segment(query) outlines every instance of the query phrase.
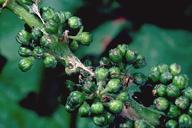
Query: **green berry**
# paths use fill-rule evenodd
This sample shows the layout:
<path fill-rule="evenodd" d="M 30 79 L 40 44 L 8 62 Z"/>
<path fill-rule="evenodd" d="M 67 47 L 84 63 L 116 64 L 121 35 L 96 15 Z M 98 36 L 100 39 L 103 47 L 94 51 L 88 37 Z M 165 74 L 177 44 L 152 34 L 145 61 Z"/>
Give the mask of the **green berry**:
<path fill-rule="evenodd" d="M 108 105 L 109 109 L 109 111 L 116 114 L 122 112 L 124 105 L 122 101 L 118 100 L 111 100 Z"/>
<path fill-rule="evenodd" d="M 44 51 L 40 46 L 39 48 L 38 46 L 34 48 L 33 51 L 33 56 L 38 59 L 39 59 L 43 56 L 44 52 Z"/>
<path fill-rule="evenodd" d="M 163 97 L 158 97 L 158 98 L 154 100 L 154 103 L 157 109 L 160 110 L 164 111 L 165 110 L 169 107 L 169 101 Z"/>
<path fill-rule="evenodd" d="M 184 96 L 191 100 L 192 102 L 192 87 L 189 87 L 185 89 L 184 92 Z"/>
<path fill-rule="evenodd" d="M 86 117 L 84 116 L 89 116 L 90 108 L 89 104 L 85 102 L 80 106 L 79 111 L 80 116 Z"/>
<path fill-rule="evenodd" d="M 192 116 L 192 102 L 188 110 L 188 114 L 191 116 Z"/>
<path fill-rule="evenodd" d="M 119 126 L 119 128 L 133 128 L 134 126 L 134 125 L 133 121 L 129 120 L 124 123 L 121 123 Z"/>
<path fill-rule="evenodd" d="M 57 63 L 57 62 L 56 58 L 52 55 L 48 54 L 46 54 L 44 59 L 43 62 L 45 66 L 45 67 L 50 68 L 51 67 L 52 68 L 56 67 Z"/>
<path fill-rule="evenodd" d="M 110 93 L 114 93 L 118 92 L 121 87 L 121 83 L 120 79 L 119 79 L 113 78 L 115 79 L 112 79 L 108 82 L 106 86 L 106 90 Z"/>
<path fill-rule="evenodd" d="M 187 97 L 181 96 L 179 97 L 175 100 L 175 104 L 180 108 L 184 110 L 185 109 L 189 106 L 189 99 Z"/>
<path fill-rule="evenodd" d="M 65 12 L 57 12 L 58 18 L 59 16 L 60 21 L 62 24 L 66 21 Z"/>
<path fill-rule="evenodd" d="M 173 76 L 174 74 L 174 76 L 179 74 L 181 71 L 181 66 L 175 63 L 173 64 L 171 64 L 169 68 L 170 68 L 170 72 L 171 72 Z"/>
<path fill-rule="evenodd" d="M 136 120 L 134 123 L 134 128 L 149 128 L 149 127 L 144 120 Z"/>
<path fill-rule="evenodd" d="M 187 97 L 181 96 L 179 97 L 175 100 L 175 104 L 180 108 L 184 110 L 185 109 L 189 106 L 189 99 Z"/>
<path fill-rule="evenodd" d="M 28 58 L 24 58 L 19 61 L 19 65 L 18 65 L 21 70 L 21 71 L 25 72 L 31 69 L 31 68 L 33 64 L 34 58 L 32 57 L 26 57 Z"/>
<path fill-rule="evenodd" d="M 161 83 L 166 84 L 170 82 L 171 81 L 173 77 L 171 73 L 169 72 L 165 72 L 163 73 L 162 73 L 160 77 L 160 81 Z"/>
<path fill-rule="evenodd" d="M 82 26 L 81 19 L 75 16 L 73 16 L 68 19 L 68 24 L 70 28 L 75 29 L 76 29 Z"/>
<path fill-rule="evenodd" d="M 180 76 L 175 76 L 173 80 L 173 84 L 179 88 L 180 89 L 184 89 L 188 84 L 188 79 L 186 75 L 178 75 Z"/>
<path fill-rule="evenodd" d="M 166 89 L 167 87 L 166 86 L 162 84 L 159 84 L 155 86 L 152 92 L 154 94 L 152 95 L 160 96 L 161 97 L 166 95 Z"/>
<path fill-rule="evenodd" d="M 107 78 L 109 73 L 108 69 L 104 68 L 97 68 L 95 71 L 95 73 L 97 81 L 101 81 L 106 79 Z"/>
<path fill-rule="evenodd" d="M 167 128 L 177 128 L 178 126 L 177 121 L 173 120 L 168 120 L 165 125 L 166 127 Z"/>
<path fill-rule="evenodd" d="M 122 56 L 125 56 L 126 52 L 128 48 L 128 45 L 124 44 L 121 44 L 116 47 L 120 50 Z"/>
<path fill-rule="evenodd" d="M 190 116 L 186 114 L 182 114 L 179 118 L 179 128 L 191 128 L 192 124 L 192 120 Z"/>
<path fill-rule="evenodd" d="M 72 16 L 71 12 L 64 12 L 64 13 L 66 20 L 70 18 L 71 16 L 72 18 Z"/>
<path fill-rule="evenodd" d="M 67 88 L 71 91 L 74 91 L 75 89 L 75 83 L 74 82 L 70 80 L 66 80 L 65 84 Z"/>
<path fill-rule="evenodd" d="M 179 88 L 172 84 L 171 84 L 167 86 L 166 92 L 168 97 L 178 97 L 180 95 L 180 91 Z"/>
<path fill-rule="evenodd" d="M 148 79 L 147 78 L 143 73 L 135 73 L 133 74 L 134 82 L 135 83 L 138 85 L 144 85 Z"/>
<path fill-rule="evenodd" d="M 42 31 L 38 28 L 33 28 L 31 33 L 32 39 L 37 40 L 41 37 L 43 36 L 43 35 Z"/>
<path fill-rule="evenodd" d="M 172 104 L 171 104 L 167 113 L 167 116 L 171 118 L 174 118 L 180 115 L 181 113 L 180 109 L 176 106 Z"/>
<path fill-rule="evenodd" d="M 91 113 L 93 114 L 97 114 L 95 115 L 99 114 L 102 114 L 104 110 L 104 107 L 102 103 L 100 102 L 95 102 L 97 103 L 93 103 L 91 106 Z"/>
<path fill-rule="evenodd" d="M 82 88 L 84 91 L 85 92 L 89 94 L 90 94 L 94 91 L 95 91 L 97 86 L 96 85 L 94 82 L 89 81 L 85 81 L 85 83 L 84 83 Z"/>
<path fill-rule="evenodd" d="M 79 45 L 77 41 L 73 40 L 70 44 L 69 47 L 70 45 L 70 49 L 74 51 L 78 49 Z"/>
<path fill-rule="evenodd" d="M 137 53 L 136 52 L 131 50 L 127 50 L 125 57 L 128 63 L 132 63 L 136 61 L 137 57 Z"/>
<path fill-rule="evenodd" d="M 20 44 L 25 45 L 29 45 L 30 44 L 31 34 L 24 30 L 23 30 L 19 32 L 16 38 L 16 39 Z"/>
<path fill-rule="evenodd" d="M 42 18 L 46 21 L 53 19 L 54 19 L 55 15 L 55 13 L 53 9 L 49 7 L 43 7 L 42 10 L 43 14 L 42 12 Z"/>
<path fill-rule="evenodd" d="M 155 83 L 159 81 L 160 77 L 160 73 L 157 67 L 153 67 L 150 72 L 149 77 L 150 80 Z"/>
<path fill-rule="evenodd" d="M 105 116 L 101 115 L 99 116 L 97 116 L 93 117 L 93 121 L 95 125 L 102 126 L 102 127 L 108 124 L 107 118 Z"/>
<path fill-rule="evenodd" d="M 29 48 L 23 47 L 22 46 L 20 47 L 18 52 L 20 56 L 25 57 L 31 56 L 32 54 L 32 52 Z"/>
<path fill-rule="evenodd" d="M 114 62 L 115 63 L 120 63 L 121 62 L 123 58 L 122 59 L 121 51 L 117 48 L 113 49 L 112 48 L 109 52 L 109 56 L 110 60 Z"/>
<path fill-rule="evenodd" d="M 169 72 L 169 66 L 166 64 L 160 64 L 162 65 L 158 65 L 158 69 L 161 74 L 167 72 Z"/>
<path fill-rule="evenodd" d="M 127 92 L 121 92 L 121 93 L 117 95 L 116 99 L 122 101 L 122 102 L 126 102 L 128 100 L 129 96 Z"/>
<path fill-rule="evenodd" d="M 77 35 L 77 40 L 83 45 L 89 45 L 90 43 L 91 41 L 92 43 L 92 37 L 90 33 L 88 32 L 83 32 Z"/>
<path fill-rule="evenodd" d="M 65 110 L 69 112 L 75 111 L 73 110 L 75 109 L 71 106 L 67 104 L 65 106 Z"/>
<path fill-rule="evenodd" d="M 146 62 L 144 56 L 140 55 L 137 55 L 136 60 L 133 65 L 135 68 L 141 68 L 146 66 Z"/>
<path fill-rule="evenodd" d="M 85 98 L 84 94 L 81 92 L 77 91 L 73 91 L 73 93 L 72 91 L 67 99 L 68 100 L 70 104 L 79 106 L 84 102 Z"/>
<path fill-rule="evenodd" d="M 100 61 L 99 62 L 100 65 L 109 65 L 110 63 L 110 59 L 106 57 L 102 57 Z"/>
<path fill-rule="evenodd" d="M 54 33 L 53 34 L 58 32 L 59 26 L 59 24 L 53 20 L 50 20 L 46 22 L 45 27 L 46 32 L 50 33 Z"/>
<path fill-rule="evenodd" d="M 111 67 L 109 70 L 110 77 L 113 78 L 118 78 L 120 76 L 121 72 L 119 67 Z"/>

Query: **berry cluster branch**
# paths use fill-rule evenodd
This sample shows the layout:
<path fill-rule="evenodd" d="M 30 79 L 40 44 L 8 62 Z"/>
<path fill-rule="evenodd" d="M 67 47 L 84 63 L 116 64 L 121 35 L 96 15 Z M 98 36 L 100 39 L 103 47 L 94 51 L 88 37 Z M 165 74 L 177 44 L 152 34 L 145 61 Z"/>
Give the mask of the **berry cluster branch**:
<path fill-rule="evenodd" d="M 29 12 L 26 8 L 22 6 L 14 0 L 9 0 L 5 7 L 12 11 L 13 12 L 29 26 L 32 28 L 37 28 L 44 32 L 47 36 L 47 38 L 50 38 L 48 33 L 46 33 L 43 29 L 45 25 L 45 24 L 40 15 L 39 10 L 37 6 L 34 2 L 30 8 L 32 9 L 32 12 Z M 61 56 L 60 53 L 59 49 L 55 49 L 53 50 L 57 50 L 53 52 L 55 57 L 57 57 L 58 60 L 61 61 L 62 64 L 66 64 L 66 62 L 70 62 L 71 70 L 76 71 L 78 70 L 78 68 L 82 69 L 89 73 L 90 75 L 94 76 L 94 74 L 91 69 L 85 66 L 84 65 L 71 51 L 68 47 L 67 41 L 65 40 L 61 40 L 55 47 L 62 47 L 62 51 L 64 52 Z M 52 53 L 53 49 L 49 49 L 48 53 L 49 52 Z M 36 11 L 33 10 L 35 4 L 36 6 Z M 66 36 L 65 34 L 64 36 Z M 66 38 L 68 38 L 67 36 Z M 34 15 L 35 14 L 37 15 Z"/>

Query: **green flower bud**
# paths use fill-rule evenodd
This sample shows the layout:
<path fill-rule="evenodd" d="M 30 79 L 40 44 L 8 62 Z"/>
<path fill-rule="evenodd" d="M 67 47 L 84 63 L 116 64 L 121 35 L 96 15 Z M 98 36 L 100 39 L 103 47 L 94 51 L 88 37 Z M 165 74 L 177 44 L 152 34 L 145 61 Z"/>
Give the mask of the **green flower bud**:
<path fill-rule="evenodd" d="M 169 107 L 169 101 L 163 97 L 158 97 L 158 98 L 154 100 L 154 103 L 157 109 L 160 110 L 164 111 L 165 110 Z"/>
<path fill-rule="evenodd" d="M 91 106 L 91 113 L 93 114 L 97 114 L 95 115 L 99 114 L 102 114 L 104 110 L 104 107 L 102 103 L 100 102 L 95 102 L 97 103 L 93 103 Z"/>
<path fill-rule="evenodd" d="M 23 30 L 19 32 L 16 38 L 17 42 L 18 42 L 23 45 L 29 45 L 30 44 L 31 34 L 24 30 Z"/>
<path fill-rule="evenodd" d="M 117 114 L 121 112 L 122 112 L 124 105 L 122 101 L 118 100 L 112 100 L 108 103 L 109 111 L 112 113 Z"/>
<path fill-rule="evenodd" d="M 74 82 L 70 80 L 66 80 L 66 83 L 65 84 L 67 88 L 71 91 L 74 91 L 75 89 L 75 83 Z"/>
<path fill-rule="evenodd" d="M 160 77 L 160 73 L 157 67 L 153 67 L 150 72 L 149 77 L 150 80 L 155 83 L 159 81 Z"/>
<path fill-rule="evenodd" d="M 79 106 L 84 102 L 85 98 L 84 94 L 81 92 L 77 91 L 73 91 L 73 93 L 72 91 L 67 99 L 68 103 L 74 106 Z"/>
<path fill-rule="evenodd" d="M 175 63 L 173 64 L 171 64 L 169 68 L 170 68 L 170 72 L 171 72 L 173 76 L 174 74 L 174 76 L 179 74 L 181 71 L 181 66 Z"/>
<path fill-rule="evenodd" d="M 171 81 L 173 77 L 171 73 L 169 72 L 165 72 L 163 73 L 162 73 L 160 77 L 160 81 L 161 83 L 166 84 L 170 82 Z"/>
<path fill-rule="evenodd" d="M 31 68 L 33 64 L 34 58 L 32 57 L 26 57 L 28 58 L 24 58 L 19 61 L 19 65 L 18 65 L 21 71 L 25 72 L 31 69 Z"/>
<path fill-rule="evenodd" d="M 158 96 L 160 96 L 161 97 L 166 95 L 166 89 L 167 87 L 166 86 L 162 84 L 157 84 L 159 85 L 156 85 L 152 91 L 153 95 Z"/>
<path fill-rule="evenodd" d="M 136 60 L 133 65 L 135 68 L 141 68 L 146 66 L 146 62 L 144 57 L 141 55 L 137 55 Z"/>
<path fill-rule="evenodd" d="M 144 74 L 140 73 L 134 73 L 133 75 L 134 79 L 134 83 L 136 83 L 138 85 L 144 85 L 148 79 L 147 78 Z"/>
<path fill-rule="evenodd" d="M 171 104 L 168 111 L 167 116 L 171 118 L 174 118 L 180 115 L 181 113 L 180 109 L 176 106 L 172 104 Z"/>
<path fill-rule="evenodd" d="M 73 40 L 70 44 L 70 49 L 74 51 L 78 49 L 79 45 L 77 41 Z"/>
<path fill-rule="evenodd" d="M 109 70 L 109 71 L 111 78 L 118 78 L 120 76 L 121 72 L 119 67 L 111 67 Z"/>
<path fill-rule="evenodd" d="M 110 60 L 116 63 L 120 63 L 122 60 L 123 59 L 120 51 L 118 48 L 114 48 L 116 49 L 111 49 L 109 52 L 109 56 Z"/>
<path fill-rule="evenodd" d="M 43 14 L 42 12 L 42 18 L 46 21 L 53 19 L 54 19 L 55 15 L 55 13 L 53 9 L 49 7 L 43 7 L 42 10 Z"/>
<path fill-rule="evenodd" d="M 89 116 L 90 108 L 89 104 L 85 102 L 80 106 L 79 111 L 80 116 L 86 117 L 84 116 Z"/>
<path fill-rule="evenodd" d="M 20 47 L 18 52 L 20 56 L 25 57 L 31 56 L 32 55 L 32 51 L 29 49 L 25 47 L 21 47 L 23 46 Z"/>
<path fill-rule="evenodd" d="M 33 28 L 31 33 L 32 39 L 37 40 L 41 37 L 43 36 L 43 35 L 42 31 L 38 28 Z"/>
<path fill-rule="evenodd" d="M 110 59 L 106 57 L 102 57 L 99 63 L 101 65 L 109 65 L 110 63 Z"/>
<path fill-rule="evenodd" d="M 149 127 L 144 120 L 136 120 L 134 123 L 134 128 L 149 128 Z"/>
<path fill-rule="evenodd" d="M 68 21 L 69 27 L 73 29 L 76 29 L 82 26 L 81 19 L 75 16 L 73 16 L 69 18 Z"/>
<path fill-rule="evenodd" d="M 39 59 L 43 56 L 44 52 L 44 51 L 40 46 L 39 48 L 38 46 L 34 48 L 33 51 L 33 56 L 38 59 Z"/>
<path fill-rule="evenodd" d="M 173 84 L 179 88 L 180 89 L 184 89 L 188 84 L 188 79 L 186 75 L 178 75 L 180 76 L 175 76 L 173 80 Z"/>
<path fill-rule="evenodd" d="M 116 47 L 120 50 L 122 56 L 125 56 L 126 52 L 128 49 L 128 45 L 124 44 L 121 44 Z"/>
<path fill-rule="evenodd" d="M 79 34 L 78 33 L 77 37 L 76 37 L 79 42 L 83 45 L 89 45 L 90 43 L 91 41 L 92 43 L 92 37 L 90 33 L 88 32 L 83 32 Z"/>
<path fill-rule="evenodd" d="M 185 89 L 184 92 L 184 96 L 191 100 L 192 100 L 192 87 L 189 87 Z"/>
<path fill-rule="evenodd" d="M 122 101 L 122 102 L 126 102 L 128 100 L 129 96 L 127 92 L 121 92 L 121 93 L 117 95 L 116 99 Z"/>
<path fill-rule="evenodd" d="M 112 79 L 108 82 L 106 86 L 106 90 L 110 93 L 114 93 L 118 92 L 121 87 L 121 83 L 120 79 L 119 79 L 113 78 L 115 79 Z"/>
<path fill-rule="evenodd" d="M 95 71 L 95 73 L 97 81 L 101 81 L 106 79 L 107 78 L 109 73 L 108 69 L 104 68 L 97 68 Z"/>
<path fill-rule="evenodd" d="M 170 120 L 168 121 L 167 121 L 165 125 L 166 127 L 167 128 L 177 128 L 178 126 L 177 122 L 174 120 Z"/>
<path fill-rule="evenodd" d="M 192 116 L 192 102 L 188 110 L 188 114 L 191 116 Z"/>
<path fill-rule="evenodd" d="M 101 115 L 102 116 L 97 116 L 93 117 L 93 122 L 96 123 L 94 124 L 102 127 L 108 124 L 107 118 L 105 116 Z"/>
<path fill-rule="evenodd" d="M 189 106 L 189 99 L 187 97 L 181 96 L 179 97 L 175 100 L 175 104 L 180 108 L 184 110 L 185 109 Z"/>
<path fill-rule="evenodd" d="M 71 12 L 64 12 L 64 13 L 66 20 L 67 20 L 72 17 L 72 16 Z"/>
<path fill-rule="evenodd" d="M 45 67 L 49 68 L 53 68 L 56 67 L 57 63 L 57 62 L 56 58 L 52 55 L 48 54 L 46 54 L 44 59 L 43 62 L 45 66 Z"/>
<path fill-rule="evenodd" d="M 125 57 L 128 63 L 132 63 L 136 61 L 137 57 L 137 53 L 134 51 L 130 50 L 129 49 L 126 53 Z"/>
<path fill-rule="evenodd" d="M 134 125 L 133 121 L 129 120 L 124 123 L 121 123 L 119 126 L 119 128 L 133 128 L 134 126 Z"/>
<path fill-rule="evenodd" d="M 50 33 L 54 33 L 53 34 L 58 32 L 59 26 L 59 25 L 56 21 L 52 20 L 50 20 L 46 22 L 45 27 L 46 32 Z"/>
<path fill-rule="evenodd" d="M 179 128 L 191 128 L 192 124 L 192 120 L 190 116 L 186 114 L 182 114 L 179 118 Z"/>
<path fill-rule="evenodd" d="M 169 72 L 169 66 L 166 64 L 160 64 L 162 65 L 158 65 L 158 69 L 161 74 L 167 72 Z"/>
<path fill-rule="evenodd" d="M 178 97 L 180 95 L 180 91 L 179 88 L 172 84 L 171 84 L 167 86 L 166 92 L 168 97 Z"/>

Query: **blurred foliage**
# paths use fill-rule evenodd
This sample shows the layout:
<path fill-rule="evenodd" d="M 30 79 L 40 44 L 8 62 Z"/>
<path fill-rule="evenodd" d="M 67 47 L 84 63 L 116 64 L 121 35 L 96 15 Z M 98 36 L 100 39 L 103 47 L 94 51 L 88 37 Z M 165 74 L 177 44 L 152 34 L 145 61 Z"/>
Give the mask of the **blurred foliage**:
<path fill-rule="evenodd" d="M 137 26 L 138 24 L 129 20 L 129 16 L 123 15 L 124 18 L 118 18 L 123 16 L 114 11 L 122 6 L 122 3 L 117 1 L 112 1 L 112 3 L 108 0 L 100 0 L 96 2 L 85 0 L 46 0 L 41 4 L 51 6 L 59 10 L 66 10 L 75 13 L 80 13 L 83 8 L 95 6 L 98 10 L 94 13 L 106 13 L 110 15 L 116 15 L 109 18 L 102 17 L 101 21 L 94 16 L 99 14 L 91 14 L 95 21 L 98 19 L 97 24 L 92 22 L 86 21 L 86 13 L 83 18 L 88 25 L 97 27 L 92 28 L 90 27 L 93 35 L 94 41 L 89 47 L 83 47 L 76 53 L 79 57 L 83 57 L 87 55 L 91 55 L 97 57 L 104 53 L 110 46 L 114 46 L 119 43 L 123 43 L 119 37 L 122 31 L 127 30 L 124 38 L 130 38 L 131 36 L 132 41 L 128 40 L 131 48 L 137 50 L 145 56 L 149 65 L 143 70 L 147 72 L 152 65 L 163 63 L 167 63 L 169 64 L 175 62 L 182 65 L 183 71 L 189 75 L 192 79 L 192 61 L 191 57 L 192 53 L 192 34 L 189 30 L 171 29 L 160 28 L 159 26 L 148 24 Z M 47 128 L 69 128 L 72 123 L 74 126 L 73 118 L 70 122 L 70 116 L 61 105 L 50 117 L 43 117 L 39 116 L 33 111 L 24 108 L 19 105 L 19 102 L 27 96 L 30 92 L 34 92 L 38 93 L 41 86 L 42 76 L 44 70 L 42 65 L 40 63 L 36 63 L 31 71 L 27 73 L 22 73 L 17 67 L 19 57 L 17 53 L 18 47 L 15 38 L 16 33 L 23 27 L 23 23 L 13 14 L 7 10 L 3 10 L 0 16 L 0 54 L 6 59 L 5 64 L 0 74 L 0 128 L 29 128 L 33 127 L 38 128 L 46 127 Z M 95 127 L 89 119 L 79 118 L 78 116 L 76 127 L 79 128 L 93 128 Z M 191 4 L 188 4 L 182 13 L 190 17 L 191 15 Z M 85 12 L 89 14 L 89 11 Z M 136 28 L 132 27 L 136 25 Z M 2 60 L 1 56 L 0 60 Z"/>

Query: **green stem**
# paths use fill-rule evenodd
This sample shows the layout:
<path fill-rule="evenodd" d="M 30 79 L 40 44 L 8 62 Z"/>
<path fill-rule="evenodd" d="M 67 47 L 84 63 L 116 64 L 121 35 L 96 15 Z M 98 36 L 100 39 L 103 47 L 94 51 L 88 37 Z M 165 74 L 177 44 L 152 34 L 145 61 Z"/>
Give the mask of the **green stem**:
<path fill-rule="evenodd" d="M 42 22 L 36 17 L 23 7 L 15 2 L 16 1 L 10 1 L 6 7 L 17 15 L 20 19 L 25 20 L 23 21 L 31 27 L 39 27 L 39 28 L 43 26 Z"/>

